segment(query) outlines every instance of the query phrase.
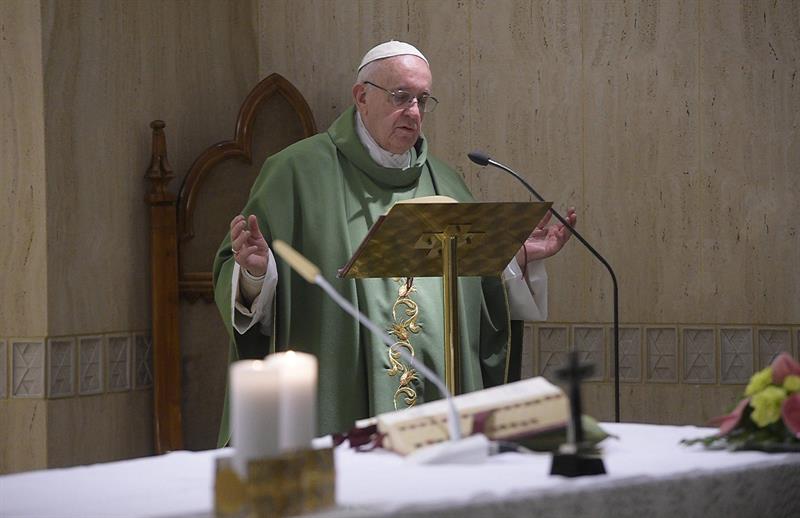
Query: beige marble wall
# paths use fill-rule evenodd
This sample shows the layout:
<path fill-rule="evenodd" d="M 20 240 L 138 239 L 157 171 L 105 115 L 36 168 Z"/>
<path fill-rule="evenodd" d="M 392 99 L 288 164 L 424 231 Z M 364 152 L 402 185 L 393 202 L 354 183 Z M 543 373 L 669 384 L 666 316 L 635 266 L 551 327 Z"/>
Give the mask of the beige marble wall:
<path fill-rule="evenodd" d="M 654 422 L 699 422 L 725 409 L 741 390 L 740 360 L 752 371 L 781 349 L 798 354 L 800 295 L 799 177 L 800 157 L 800 5 L 791 1 L 682 0 L 656 1 L 495 1 L 477 0 L 378 2 L 262 0 L 259 4 L 260 73 L 281 72 L 307 97 L 320 127 L 324 129 L 349 102 L 356 63 L 371 45 L 393 38 L 416 43 L 431 61 L 440 107 L 424 121 L 434 153 L 458 168 L 479 198 L 525 200 L 528 195 L 511 179 L 471 164 L 464 154 L 480 147 L 526 176 L 558 208 L 577 206 L 581 231 L 612 263 L 620 281 L 620 318 L 644 337 L 636 345 L 639 381 L 623 382 L 623 417 Z M 603 268 L 574 242 L 547 265 L 550 276 L 550 323 L 565 330 L 610 323 L 611 284 Z M 604 361 L 600 379 L 590 385 L 589 408 L 602 418 L 611 417 L 609 333 L 588 343 Z M 556 349 L 575 342 L 571 333 L 563 342 L 535 339 L 527 350 L 533 374 L 546 371 L 541 347 Z M 659 358 L 670 360 L 668 372 L 660 370 Z M 645 334 L 663 326 L 671 332 Z"/>
<path fill-rule="evenodd" d="M 42 77 L 41 14 L 37 3 L 23 0 L 0 1 L 0 126 L 0 238 L 0 336 L 42 336 L 46 334 L 47 310 L 47 273 L 46 248 L 47 244 L 44 133 L 44 99 Z"/>
<path fill-rule="evenodd" d="M 700 2 L 697 10 L 700 26 L 699 74 L 700 182 L 700 204 L 703 208 L 702 249 L 695 255 L 700 266 L 696 302 L 708 309 L 710 318 L 769 323 L 800 322 L 800 204 L 796 203 L 800 196 L 800 4 L 792 1 L 724 2 Z"/>
<path fill-rule="evenodd" d="M 0 399 L 0 439 L 0 474 L 39 469 L 47 467 L 47 401 L 39 399 Z"/>
<path fill-rule="evenodd" d="M 713 322 L 699 305 L 700 290 L 696 277 L 701 274 L 701 231 L 707 224 L 699 213 L 699 191 L 697 70 L 698 30 L 695 1 L 647 2 L 628 4 L 613 2 L 589 2 L 582 5 L 583 103 L 582 187 L 588 236 L 596 236 L 620 277 L 620 313 L 625 321 Z M 584 286 L 582 311 L 567 311 L 570 320 L 588 312 L 597 319 L 608 313 L 589 296 L 589 292 L 606 299 L 610 296 L 606 277 L 599 270 Z M 708 275 L 724 275 L 723 271 L 710 271 Z"/>
<path fill-rule="evenodd" d="M 117 393 L 108 393 L 94 396 L 51 400 L 47 404 L 48 467 L 63 467 L 153 455 L 153 417 L 152 390 L 134 390 Z"/>
<path fill-rule="evenodd" d="M 147 0 L 16 1 L 0 2 L 0 62 L 2 66 L 0 93 L 0 172 L 5 203 L 0 204 L 0 236 L 8 244 L 0 250 L 3 280 L 0 295 L 0 342 L 6 343 L 8 374 L 14 370 L 13 338 L 37 336 L 41 345 L 27 351 L 28 357 L 42 359 L 44 339 L 55 337 L 67 351 L 66 341 L 77 339 L 71 353 L 77 355 L 80 337 L 98 337 L 104 345 L 109 337 L 150 328 L 148 227 L 144 174 L 149 163 L 151 119 L 165 119 L 170 161 L 178 177 L 171 186 L 176 192 L 190 163 L 201 150 L 233 132 L 233 119 L 244 96 L 258 80 L 257 9 L 252 1 L 203 0 L 190 2 Z M 47 356 L 35 381 L 46 389 L 25 399 L 11 377 L 1 377 L 6 389 L 0 392 L 0 446 L 1 472 L 116 459 L 152 453 L 152 390 L 136 390 L 134 369 L 127 389 L 114 388 L 108 362 L 99 373 L 99 394 L 80 392 L 82 364 L 75 355 L 68 368 Z M 29 424 L 38 427 L 26 434 L 21 427 Z"/>
<path fill-rule="evenodd" d="M 0 473 L 46 467 L 46 402 L 38 399 L 8 399 L 11 371 L 8 355 L 9 347 L 3 336 L 44 336 L 47 322 L 45 183 L 44 116 L 41 58 L 41 14 L 37 3 L 23 0 L 0 1 L 0 137 L 0 180 L 2 201 L 0 209 L 0 293 L 0 384 Z"/>
<path fill-rule="evenodd" d="M 222 128 L 233 130 L 233 118 L 243 98 L 258 79 L 254 9 L 250 2 L 204 1 L 197 2 L 123 1 L 46 2 L 43 6 L 43 39 L 48 202 L 47 221 L 53 237 L 48 250 L 50 334 L 72 334 L 149 327 L 148 226 L 143 175 L 149 163 L 150 120 L 165 119 L 170 161 L 178 177 L 172 187 L 175 191 L 191 162 L 201 150 L 222 138 Z"/>

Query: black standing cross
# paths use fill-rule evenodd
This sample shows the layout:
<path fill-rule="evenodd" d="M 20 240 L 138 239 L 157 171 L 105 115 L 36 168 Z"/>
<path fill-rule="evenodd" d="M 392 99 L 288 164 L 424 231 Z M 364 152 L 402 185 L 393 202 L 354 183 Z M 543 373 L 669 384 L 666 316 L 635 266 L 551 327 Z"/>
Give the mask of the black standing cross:
<path fill-rule="evenodd" d="M 597 475 L 606 473 L 603 461 L 598 451 L 593 451 L 584 444 L 580 391 L 581 380 L 590 375 L 594 369 L 593 364 L 581 364 L 578 357 L 578 352 L 574 350 L 569 353 L 566 366 L 555 371 L 558 379 L 569 382 L 571 421 L 571 425 L 568 430 L 567 442 L 553 456 L 550 474 L 571 477 L 590 475 Z"/>
<path fill-rule="evenodd" d="M 566 366 L 556 370 L 556 375 L 560 380 L 569 382 L 572 438 L 568 436 L 568 443 L 573 443 L 578 449 L 584 440 L 582 424 L 581 395 L 581 381 L 592 374 L 594 370 L 594 364 L 580 364 L 577 350 L 572 350 L 569 354 Z"/>

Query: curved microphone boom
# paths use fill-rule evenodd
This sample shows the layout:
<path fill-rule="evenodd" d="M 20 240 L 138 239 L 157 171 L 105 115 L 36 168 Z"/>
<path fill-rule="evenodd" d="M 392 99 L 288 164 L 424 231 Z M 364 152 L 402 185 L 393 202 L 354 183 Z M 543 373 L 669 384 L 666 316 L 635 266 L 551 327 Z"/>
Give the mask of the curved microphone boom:
<path fill-rule="evenodd" d="M 613 285 L 613 306 L 614 358 L 614 397 L 615 421 L 620 423 L 620 396 L 619 373 L 619 328 L 618 305 L 618 286 L 616 276 L 612 268 L 605 258 L 593 247 L 587 242 L 585 238 L 555 210 L 551 208 L 551 213 L 601 262 L 609 272 Z M 480 151 L 473 151 L 467 154 L 470 160 L 480 166 L 492 165 L 515 177 L 539 201 L 545 201 L 541 195 L 525 180 L 518 174 L 507 166 L 493 160 L 486 154 Z"/>

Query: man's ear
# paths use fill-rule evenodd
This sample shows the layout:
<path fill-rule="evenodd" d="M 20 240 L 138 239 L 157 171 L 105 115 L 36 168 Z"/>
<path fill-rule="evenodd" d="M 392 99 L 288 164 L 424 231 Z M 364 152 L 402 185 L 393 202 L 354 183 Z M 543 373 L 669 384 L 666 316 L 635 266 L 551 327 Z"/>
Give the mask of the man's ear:
<path fill-rule="evenodd" d="M 360 111 L 365 107 L 366 103 L 366 85 L 362 83 L 355 83 L 352 89 L 353 97 L 357 108 Z"/>

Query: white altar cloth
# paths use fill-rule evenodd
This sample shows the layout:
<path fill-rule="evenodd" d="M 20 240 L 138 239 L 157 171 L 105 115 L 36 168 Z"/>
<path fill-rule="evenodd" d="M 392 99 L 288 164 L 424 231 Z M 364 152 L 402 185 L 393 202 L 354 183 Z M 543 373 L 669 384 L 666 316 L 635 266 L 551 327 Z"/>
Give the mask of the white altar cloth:
<path fill-rule="evenodd" d="M 602 444 L 607 475 L 571 479 L 549 476 L 550 455 L 501 454 L 475 466 L 417 466 L 389 452 L 357 453 L 345 447 L 336 448 L 338 508 L 315 516 L 335 517 L 354 516 L 526 516 L 555 514 L 562 516 L 710 516 L 800 516 L 800 455 L 713 451 L 678 445 L 680 439 L 709 435 L 715 430 L 703 428 L 610 423 L 602 425 L 619 439 L 608 439 Z M 0 477 L 0 517 L 119 517 L 212 516 L 214 458 L 231 453 L 226 449 L 201 452 L 174 452 L 167 455 L 81 467 L 30 472 Z"/>

